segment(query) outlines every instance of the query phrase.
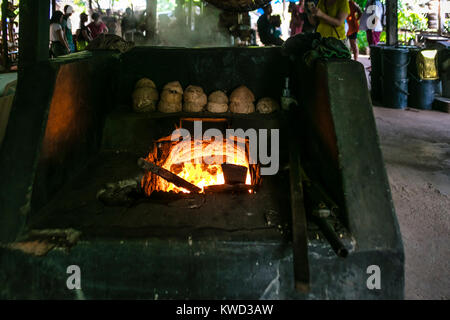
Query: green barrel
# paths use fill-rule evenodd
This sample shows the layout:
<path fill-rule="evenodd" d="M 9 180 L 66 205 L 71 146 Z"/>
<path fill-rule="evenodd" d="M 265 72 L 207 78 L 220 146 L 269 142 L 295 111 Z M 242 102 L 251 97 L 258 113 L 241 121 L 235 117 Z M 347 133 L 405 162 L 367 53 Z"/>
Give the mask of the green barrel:
<path fill-rule="evenodd" d="M 438 61 L 439 65 L 439 71 L 442 82 L 442 96 L 448 98 L 450 98 L 450 47 L 447 47 L 447 48 L 439 51 Z"/>
<path fill-rule="evenodd" d="M 384 47 L 382 54 L 382 102 L 385 107 L 403 109 L 407 107 L 408 97 L 408 67 L 410 59 L 409 55 L 409 51 L 407 48 L 395 47 Z"/>
<path fill-rule="evenodd" d="M 408 99 L 408 107 L 415 108 L 427 110 L 431 110 L 434 100 L 437 85 L 438 81 L 434 80 L 421 80 L 419 76 L 416 62 L 417 56 L 421 50 L 420 48 L 416 47 L 409 47 L 409 56 L 410 62 L 408 68 L 408 78 L 409 76 L 408 90 L 409 94 Z"/>
<path fill-rule="evenodd" d="M 409 82 L 409 90 L 408 107 L 415 108 L 427 110 L 431 110 L 435 98 L 436 80 L 422 80 L 415 78 L 411 78 Z"/>
<path fill-rule="evenodd" d="M 380 45 L 371 45 L 370 48 L 371 70 L 370 74 L 371 94 L 372 101 L 375 103 L 382 101 L 382 53 L 384 46 Z"/>

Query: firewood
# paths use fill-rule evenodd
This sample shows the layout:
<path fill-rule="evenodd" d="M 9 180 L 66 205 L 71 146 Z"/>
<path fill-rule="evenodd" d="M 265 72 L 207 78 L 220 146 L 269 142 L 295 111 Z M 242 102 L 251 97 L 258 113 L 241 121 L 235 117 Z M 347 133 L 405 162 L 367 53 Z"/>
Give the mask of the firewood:
<path fill-rule="evenodd" d="M 186 189 L 194 193 L 198 193 L 202 191 L 202 189 L 192 184 L 184 179 L 169 171 L 153 163 L 149 162 L 142 158 L 138 159 L 138 166 L 143 169 L 151 172 L 155 174 L 178 187 Z"/>
<path fill-rule="evenodd" d="M 247 167 L 238 165 L 228 164 L 225 163 L 221 165 L 223 171 L 225 183 L 230 185 L 237 184 L 244 184 L 246 180 L 247 174 Z"/>
<path fill-rule="evenodd" d="M 255 187 L 251 185 L 241 184 L 236 184 L 232 185 L 226 184 L 222 184 L 224 185 L 214 185 L 208 186 L 204 188 L 205 193 L 222 193 L 243 192 L 247 192 L 250 190 L 254 189 Z"/>

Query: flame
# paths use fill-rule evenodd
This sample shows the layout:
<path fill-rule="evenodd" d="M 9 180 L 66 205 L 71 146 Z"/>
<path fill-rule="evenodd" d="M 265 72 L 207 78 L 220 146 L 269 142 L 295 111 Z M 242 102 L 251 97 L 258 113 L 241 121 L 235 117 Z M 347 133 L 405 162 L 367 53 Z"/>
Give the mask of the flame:
<path fill-rule="evenodd" d="M 188 140 L 186 141 L 181 141 L 174 145 L 166 159 L 161 166 L 189 182 L 201 188 L 203 193 L 205 187 L 213 185 L 220 185 L 225 183 L 224 176 L 221 165 L 223 163 L 239 165 L 249 168 L 249 163 L 245 148 L 245 144 L 232 142 L 228 144 L 224 141 L 209 141 L 205 140 L 195 141 Z M 163 191 L 167 192 L 172 191 L 179 193 L 190 193 L 186 189 L 178 187 L 161 178 L 157 180 L 156 191 Z M 251 181 L 250 170 L 247 170 L 246 184 L 250 185 Z"/>

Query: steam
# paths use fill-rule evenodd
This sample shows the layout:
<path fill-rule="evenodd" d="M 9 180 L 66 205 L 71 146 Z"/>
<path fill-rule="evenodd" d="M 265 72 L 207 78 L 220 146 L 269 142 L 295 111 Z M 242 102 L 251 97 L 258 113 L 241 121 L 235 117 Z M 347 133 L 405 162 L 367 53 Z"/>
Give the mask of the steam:
<path fill-rule="evenodd" d="M 223 46 L 230 46 L 230 40 L 231 36 L 227 30 L 219 27 L 219 16 L 222 11 L 210 5 L 204 7 L 202 14 L 199 7 L 192 8 L 193 11 L 190 20 L 187 13 L 183 10 L 176 9 L 172 17 L 165 15 L 159 15 L 157 31 L 157 41 L 156 45 L 182 47 L 200 47 Z"/>

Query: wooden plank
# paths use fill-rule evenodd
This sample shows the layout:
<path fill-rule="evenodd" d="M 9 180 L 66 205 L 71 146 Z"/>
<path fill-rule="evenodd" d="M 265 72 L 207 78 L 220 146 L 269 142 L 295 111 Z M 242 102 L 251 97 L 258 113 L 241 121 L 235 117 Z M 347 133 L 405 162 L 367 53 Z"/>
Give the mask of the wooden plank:
<path fill-rule="evenodd" d="M 305 293 L 309 291 L 310 287 L 310 280 L 308 256 L 307 230 L 306 213 L 304 202 L 303 187 L 301 177 L 301 169 L 299 148 L 298 141 L 295 141 L 293 134 L 291 134 L 290 153 L 290 180 L 291 202 L 292 217 L 293 239 L 294 269 L 295 287 L 297 291 Z"/>
<path fill-rule="evenodd" d="M 178 187 L 183 188 L 195 193 L 198 193 L 202 191 L 202 189 L 194 185 L 173 173 L 142 158 L 138 159 L 138 166 L 143 169 L 151 172 L 157 175 Z"/>

